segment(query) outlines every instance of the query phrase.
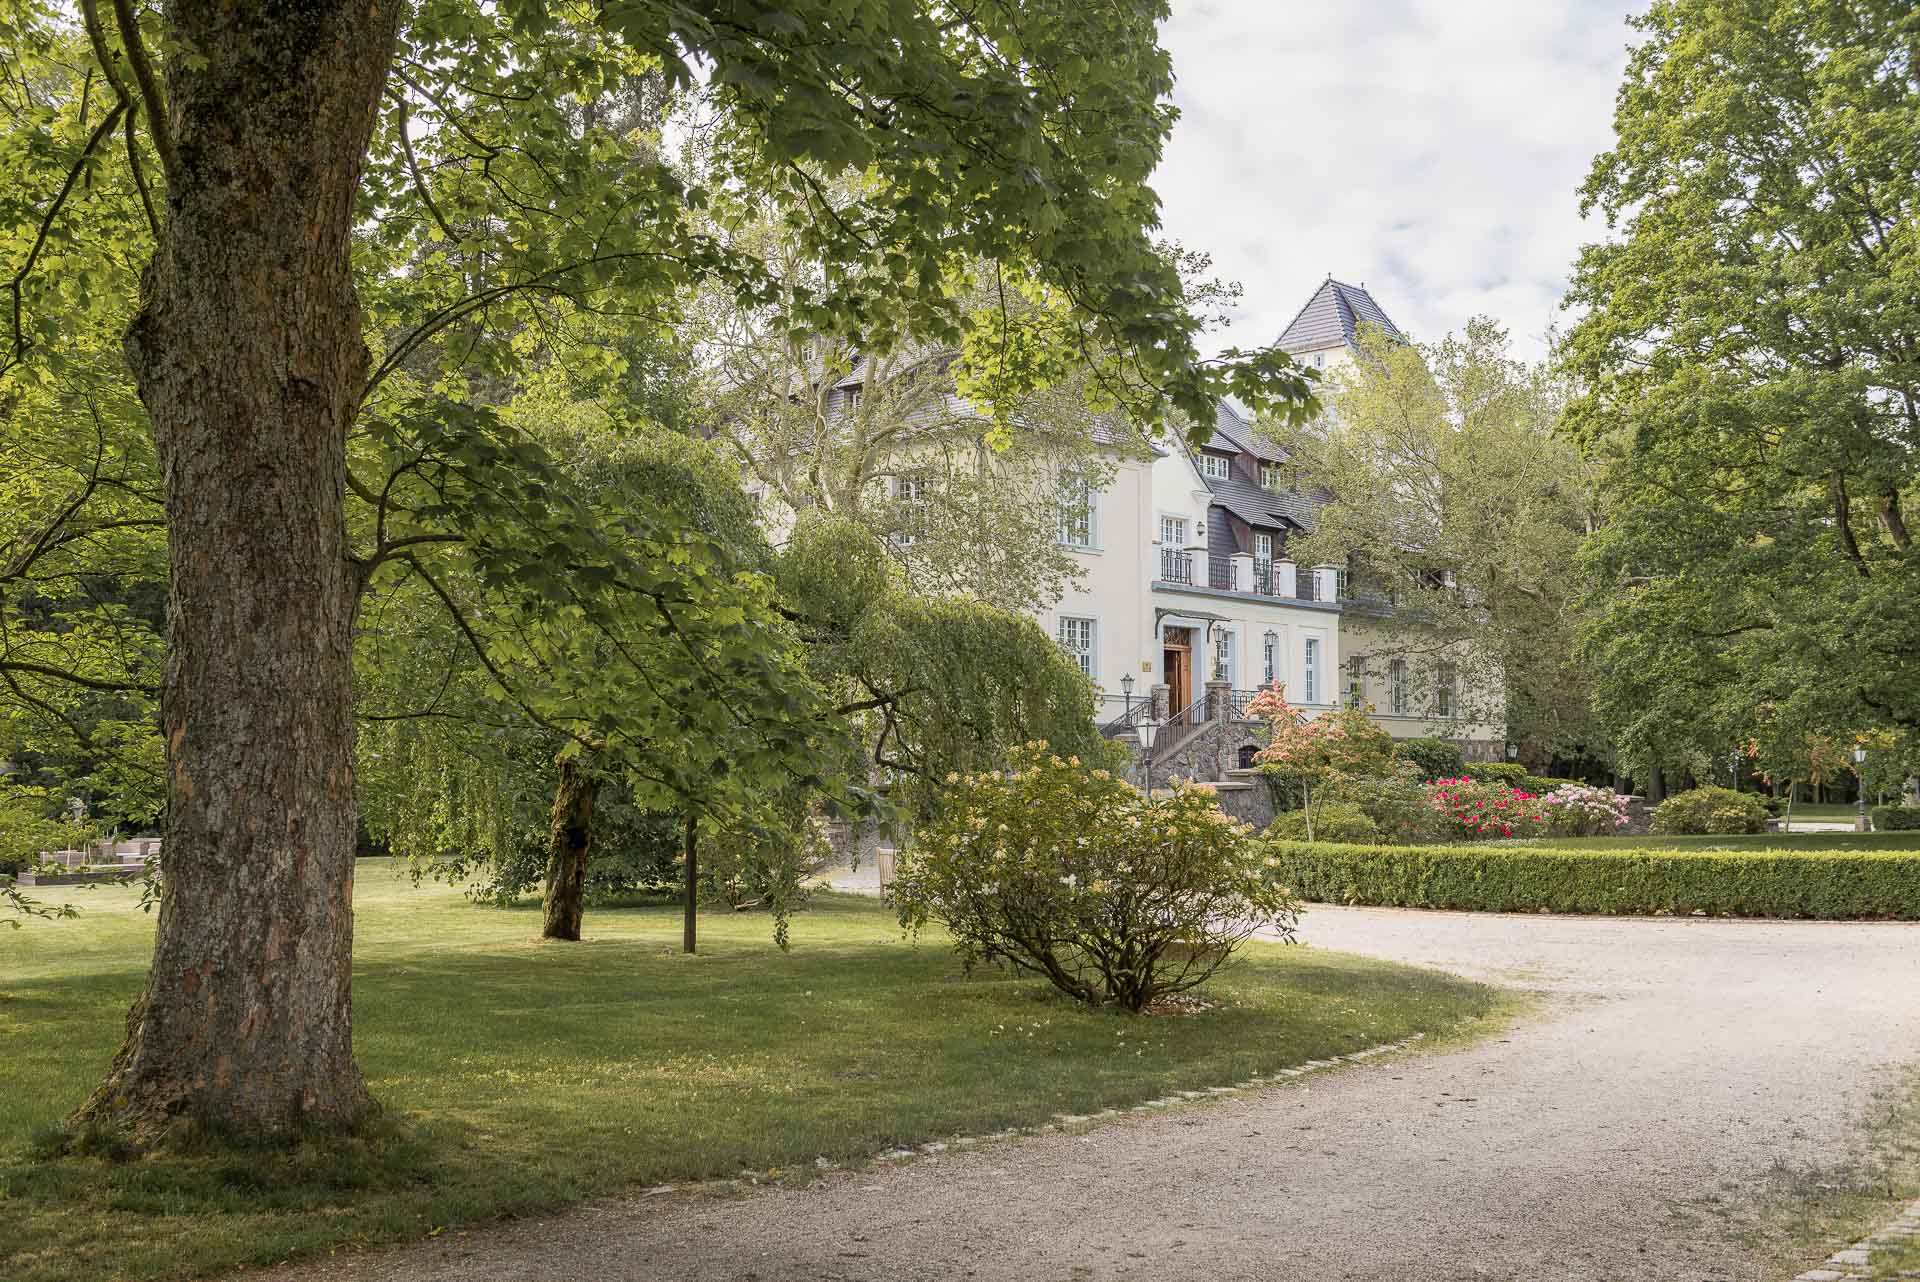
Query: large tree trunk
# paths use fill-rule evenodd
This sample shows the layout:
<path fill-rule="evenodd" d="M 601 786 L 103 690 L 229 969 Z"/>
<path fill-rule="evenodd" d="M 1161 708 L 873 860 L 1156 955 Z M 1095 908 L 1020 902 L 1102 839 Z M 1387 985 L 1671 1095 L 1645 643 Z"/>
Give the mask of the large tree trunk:
<path fill-rule="evenodd" d="M 586 872 L 590 850 L 597 783 L 590 764 L 571 756 L 559 762 L 559 777 L 553 805 L 548 872 L 545 885 L 543 938 L 576 941 L 581 938 Z"/>
<path fill-rule="evenodd" d="M 165 12 L 183 50 L 167 76 L 178 171 L 169 175 L 167 221 L 126 346 L 152 424 L 165 483 L 169 539 L 168 655 L 162 704 L 170 781 L 155 959 L 107 1079 L 76 1116 L 126 1125 L 136 1137 L 157 1138 L 185 1119 L 249 1137 L 355 1124 L 371 1107 L 351 1044 L 352 887 L 356 831 L 350 646 L 359 581 L 349 556 L 343 508 L 345 439 L 368 368 L 348 254 L 358 186 L 402 4 L 367 0 L 168 0 Z"/>

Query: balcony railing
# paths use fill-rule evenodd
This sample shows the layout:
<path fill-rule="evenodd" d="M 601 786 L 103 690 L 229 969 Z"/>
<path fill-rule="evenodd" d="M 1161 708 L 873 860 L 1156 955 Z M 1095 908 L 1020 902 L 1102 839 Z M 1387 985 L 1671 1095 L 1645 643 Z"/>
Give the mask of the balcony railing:
<path fill-rule="evenodd" d="M 1291 594 L 1285 593 L 1283 578 L 1275 564 L 1269 560 L 1254 560 L 1253 591 L 1258 595 L 1279 597 L 1290 595 L 1291 599 L 1306 601 L 1317 601 L 1317 576 L 1310 570 L 1296 570 L 1294 578 L 1294 590 Z"/>
<path fill-rule="evenodd" d="M 1191 586 L 1193 582 L 1193 557 L 1189 552 L 1163 548 L 1160 554 L 1160 579 L 1166 582 Z"/>
<path fill-rule="evenodd" d="M 1209 557 L 1208 572 L 1209 587 L 1218 590 L 1233 590 L 1233 568 L 1231 562 L 1223 562 L 1219 557 Z"/>

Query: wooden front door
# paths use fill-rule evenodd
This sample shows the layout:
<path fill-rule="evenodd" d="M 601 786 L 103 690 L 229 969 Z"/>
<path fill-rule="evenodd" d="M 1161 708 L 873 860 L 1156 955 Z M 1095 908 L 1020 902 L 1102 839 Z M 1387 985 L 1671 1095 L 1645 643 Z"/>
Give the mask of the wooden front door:
<path fill-rule="evenodd" d="M 1184 712 L 1193 700 L 1190 676 L 1190 664 L 1191 646 L 1185 643 L 1187 629 L 1169 629 L 1169 639 L 1163 644 L 1163 682 L 1168 687 L 1169 717 L 1177 718 Z"/>

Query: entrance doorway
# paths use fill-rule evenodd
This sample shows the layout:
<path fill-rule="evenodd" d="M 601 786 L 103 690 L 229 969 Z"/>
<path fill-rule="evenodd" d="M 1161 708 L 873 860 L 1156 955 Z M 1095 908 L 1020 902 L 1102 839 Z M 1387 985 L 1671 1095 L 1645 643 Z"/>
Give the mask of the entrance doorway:
<path fill-rule="evenodd" d="M 1163 682 L 1168 688 L 1169 715 L 1173 724 L 1185 724 L 1187 710 L 1193 701 L 1191 674 L 1191 628 L 1167 628 L 1163 642 Z"/>

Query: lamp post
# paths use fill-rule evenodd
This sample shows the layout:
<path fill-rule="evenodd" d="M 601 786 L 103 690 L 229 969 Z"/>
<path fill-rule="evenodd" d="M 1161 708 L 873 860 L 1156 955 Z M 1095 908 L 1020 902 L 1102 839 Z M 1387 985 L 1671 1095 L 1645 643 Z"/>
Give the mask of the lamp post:
<path fill-rule="evenodd" d="M 1130 672 L 1123 675 L 1120 681 L 1123 691 L 1125 720 L 1130 722 L 1131 702 L 1131 694 L 1134 684 L 1134 678 Z"/>
<path fill-rule="evenodd" d="M 1144 790 L 1150 798 L 1153 790 L 1152 782 L 1153 750 L 1160 728 L 1159 723 L 1149 718 L 1136 727 L 1139 741 L 1144 753 L 1145 769 L 1144 779 L 1145 785 Z"/>
<path fill-rule="evenodd" d="M 1864 745 L 1858 745 L 1853 751 L 1856 773 L 1857 797 L 1857 807 L 1855 831 L 1864 834 L 1868 829 L 1867 806 L 1865 794 L 1864 771 L 1864 764 L 1867 754 Z"/>

